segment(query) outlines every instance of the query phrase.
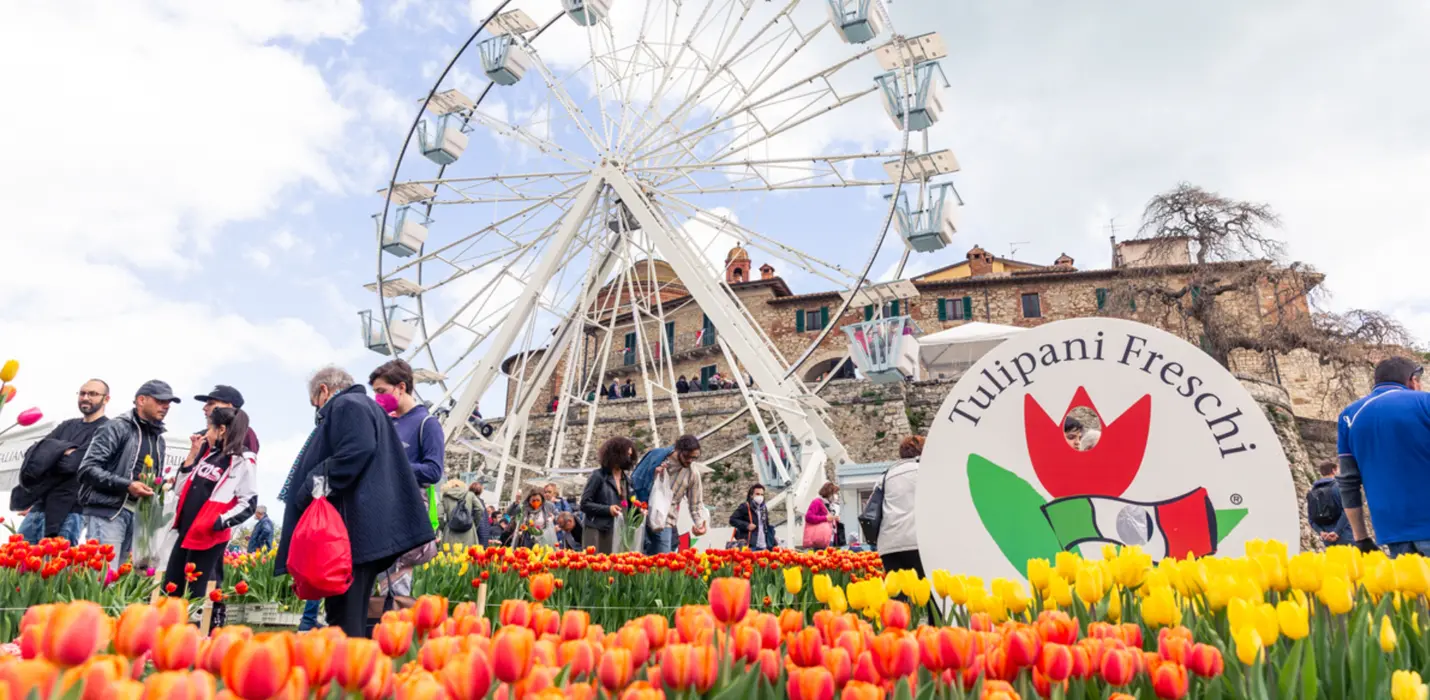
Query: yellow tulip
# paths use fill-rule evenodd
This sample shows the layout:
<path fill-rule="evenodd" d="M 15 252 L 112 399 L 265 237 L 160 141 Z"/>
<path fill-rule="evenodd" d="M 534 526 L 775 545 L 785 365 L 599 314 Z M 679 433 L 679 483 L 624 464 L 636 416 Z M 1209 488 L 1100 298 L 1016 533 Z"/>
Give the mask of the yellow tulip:
<path fill-rule="evenodd" d="M 1232 633 L 1238 659 L 1245 665 L 1253 665 L 1261 656 L 1263 645 L 1262 641 L 1254 626 L 1247 626 L 1237 629 L 1233 629 Z"/>
<path fill-rule="evenodd" d="M 0 366 L 0 381 L 9 382 L 15 378 L 19 370 L 19 365 L 18 360 L 10 359 L 4 362 L 3 366 Z"/>
<path fill-rule="evenodd" d="M 867 606 L 865 592 L 868 588 L 868 581 L 862 581 L 848 584 L 847 591 L 847 602 L 850 607 L 857 609 L 862 609 Z"/>
<path fill-rule="evenodd" d="M 931 596 L 931 585 L 928 579 L 919 579 L 911 584 L 906 584 L 905 590 L 905 594 L 911 598 L 915 606 L 921 607 L 927 604 Z"/>
<path fill-rule="evenodd" d="M 1115 586 L 1111 592 L 1108 605 L 1106 611 L 1106 620 L 1113 623 L 1117 623 L 1121 621 L 1122 610 L 1121 595 L 1121 589 Z"/>
<path fill-rule="evenodd" d="M 1354 591 L 1349 581 L 1338 576 L 1328 576 L 1323 582 L 1317 596 L 1332 614 L 1342 615 L 1348 613 L 1354 605 Z"/>
<path fill-rule="evenodd" d="M 1111 562 L 1113 577 L 1118 585 L 1125 589 L 1134 589 L 1142 585 L 1152 566 L 1152 558 L 1138 546 L 1123 547 Z"/>
<path fill-rule="evenodd" d="M 1054 575 L 1050 578 L 1048 591 L 1046 593 L 1046 598 L 1055 603 L 1058 607 L 1067 608 L 1071 607 L 1073 599 L 1073 592 L 1071 587 L 1065 579 L 1059 575 Z"/>
<path fill-rule="evenodd" d="M 1393 567 L 1397 584 L 1398 590 L 1407 594 L 1423 597 L 1430 588 L 1430 578 L 1427 574 L 1427 561 L 1418 554 L 1410 554 L 1393 559 Z"/>
<path fill-rule="evenodd" d="M 1052 568 L 1050 562 L 1046 559 L 1038 558 L 1028 559 L 1027 568 L 1027 576 L 1029 584 L 1034 588 L 1040 590 L 1045 590 L 1052 575 Z"/>
<path fill-rule="evenodd" d="M 1182 610 L 1175 597 L 1171 588 L 1163 586 L 1152 591 L 1141 601 L 1141 614 L 1144 622 L 1153 627 L 1166 626 L 1170 627 L 1180 624 L 1182 617 Z"/>
<path fill-rule="evenodd" d="M 1315 593 L 1320 589 L 1323 579 L 1326 573 L 1325 556 L 1319 553 L 1305 552 L 1293 557 L 1288 564 L 1288 577 L 1290 584 L 1294 589 L 1310 593 Z"/>
<path fill-rule="evenodd" d="M 1418 672 L 1401 670 L 1397 670 L 1392 673 L 1391 686 L 1391 700 L 1426 700 L 1430 695 L 1430 689 L 1422 680 Z"/>
<path fill-rule="evenodd" d="M 1380 646 L 1383 652 L 1388 654 L 1394 651 L 1397 645 L 1397 637 L 1390 620 L 1388 616 L 1383 616 L 1381 622 L 1379 633 L 1379 640 Z"/>
<path fill-rule="evenodd" d="M 1056 554 L 1055 561 L 1055 568 L 1057 572 L 1064 580 L 1069 581 L 1075 580 L 1077 569 L 1081 559 L 1077 554 L 1070 552 L 1063 551 Z"/>
<path fill-rule="evenodd" d="M 147 454 L 144 456 L 143 463 L 147 469 L 153 469 L 154 465 L 154 461 L 152 455 Z"/>
<path fill-rule="evenodd" d="M 848 610 L 848 604 L 843 589 L 834 586 L 829 593 L 827 604 L 830 610 L 836 614 L 842 614 Z"/>
<path fill-rule="evenodd" d="M 1281 634 L 1293 640 L 1299 640 L 1309 635 L 1309 616 L 1307 608 L 1290 600 L 1283 600 L 1276 607 L 1276 616 L 1279 623 Z"/>
<path fill-rule="evenodd" d="M 1264 590 L 1285 591 L 1288 587 L 1288 582 L 1286 570 L 1283 559 L 1268 555 L 1263 555 L 1255 559 L 1260 581 Z"/>
<path fill-rule="evenodd" d="M 792 595 L 797 595 L 803 589 L 803 572 L 801 568 L 795 567 L 790 567 L 783 570 L 784 581 L 786 590 Z"/>
<path fill-rule="evenodd" d="M 892 571 L 887 573 L 884 579 L 885 592 L 890 597 L 895 597 L 901 594 L 902 590 L 903 577 L 896 571 Z"/>
<path fill-rule="evenodd" d="M 932 578 L 933 588 L 940 598 L 949 598 L 952 584 L 952 575 L 946 570 L 939 569 L 932 572 Z"/>
<path fill-rule="evenodd" d="M 1102 569 L 1094 564 L 1086 563 L 1079 566 L 1075 582 L 1075 587 L 1078 597 L 1090 608 L 1102 600 L 1105 593 L 1105 584 Z"/>
<path fill-rule="evenodd" d="M 815 574 L 812 579 L 812 588 L 816 600 L 822 604 L 828 604 L 830 594 L 833 589 L 832 581 L 828 574 Z"/>

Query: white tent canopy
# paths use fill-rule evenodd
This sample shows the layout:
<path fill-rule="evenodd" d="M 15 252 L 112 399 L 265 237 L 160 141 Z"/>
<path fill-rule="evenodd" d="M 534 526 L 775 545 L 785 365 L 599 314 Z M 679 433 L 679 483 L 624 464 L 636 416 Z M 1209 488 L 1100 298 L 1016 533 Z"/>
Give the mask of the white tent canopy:
<path fill-rule="evenodd" d="M 919 338 L 920 359 L 929 378 L 947 378 L 967 369 L 985 354 L 1009 337 L 1026 330 L 1018 327 L 972 321 L 958 326 Z"/>

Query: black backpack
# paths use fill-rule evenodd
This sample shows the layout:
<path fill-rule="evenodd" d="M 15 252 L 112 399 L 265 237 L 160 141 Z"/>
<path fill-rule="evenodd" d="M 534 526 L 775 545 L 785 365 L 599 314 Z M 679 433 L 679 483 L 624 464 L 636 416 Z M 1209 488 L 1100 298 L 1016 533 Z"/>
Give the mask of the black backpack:
<path fill-rule="evenodd" d="M 458 501 L 456 506 L 449 512 L 446 527 L 447 530 L 456 533 L 464 533 L 472 529 L 474 525 L 474 520 L 469 508 L 466 504 L 465 494 L 462 499 Z"/>
<path fill-rule="evenodd" d="M 887 480 L 888 471 L 886 471 L 884 477 L 868 499 L 863 510 L 857 518 L 866 543 L 872 548 L 877 548 L 877 539 L 883 522 L 884 492 Z"/>
<path fill-rule="evenodd" d="M 1313 487 L 1307 495 L 1308 520 L 1313 524 L 1322 527 L 1332 527 L 1337 523 L 1343 513 L 1342 508 L 1336 503 L 1332 489 L 1336 487 L 1330 483 L 1325 483 Z"/>

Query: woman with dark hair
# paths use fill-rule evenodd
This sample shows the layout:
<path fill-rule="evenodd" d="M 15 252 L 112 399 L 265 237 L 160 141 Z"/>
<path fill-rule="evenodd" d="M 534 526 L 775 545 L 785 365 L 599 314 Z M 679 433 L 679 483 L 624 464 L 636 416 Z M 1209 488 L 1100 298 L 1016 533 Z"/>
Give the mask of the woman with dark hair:
<path fill-rule="evenodd" d="M 615 519 L 625 511 L 632 493 L 629 474 L 636 462 L 635 447 L 629 439 L 622 437 L 609 438 L 601 447 L 598 456 L 600 468 L 591 474 L 584 488 L 580 502 L 580 510 L 585 516 L 582 541 L 584 547 L 593 547 L 600 553 L 613 553 L 618 534 L 615 530 Z"/>
<path fill-rule="evenodd" d="M 818 497 L 811 502 L 805 514 L 805 523 L 803 539 L 803 547 L 810 549 L 827 549 L 833 541 L 835 513 L 838 509 L 839 487 L 832 482 L 826 482 L 819 490 Z"/>
<path fill-rule="evenodd" d="M 543 489 L 539 487 L 532 487 L 527 493 L 525 501 L 513 505 L 511 517 L 515 527 L 512 538 L 512 547 L 528 548 L 541 544 L 550 546 L 556 544 L 556 511 L 545 499 Z"/>
<path fill-rule="evenodd" d="M 248 435 L 248 415 L 240 409 L 219 406 L 210 413 L 205 439 L 212 448 L 205 458 L 179 472 L 177 515 L 174 526 L 179 538 L 168 560 L 165 581 L 181 589 L 187 587 L 187 597 L 194 600 L 203 596 L 209 580 L 221 584 L 223 555 L 230 541 L 232 528 L 252 516 L 257 506 L 255 455 L 244 446 Z"/>
<path fill-rule="evenodd" d="M 759 551 L 773 549 L 776 545 L 775 530 L 770 523 L 764 499 L 765 489 L 763 485 L 755 484 L 748 489 L 746 501 L 737 506 L 728 521 L 733 528 L 732 541 L 733 547 L 747 547 L 752 550 Z"/>

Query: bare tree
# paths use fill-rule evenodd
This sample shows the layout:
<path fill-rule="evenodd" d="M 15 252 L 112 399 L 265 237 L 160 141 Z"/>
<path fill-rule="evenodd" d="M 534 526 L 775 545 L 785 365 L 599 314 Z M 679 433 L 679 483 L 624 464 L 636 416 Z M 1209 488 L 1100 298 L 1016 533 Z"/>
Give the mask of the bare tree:
<path fill-rule="evenodd" d="M 1315 354 L 1322 364 L 1331 365 L 1343 388 L 1352 387 L 1348 377 L 1388 354 L 1405 352 L 1413 341 L 1403 325 L 1378 311 L 1354 310 L 1338 314 L 1318 310 L 1324 276 L 1305 264 L 1285 262 L 1285 243 L 1272 233 L 1280 228 L 1280 219 L 1268 204 L 1234 200 L 1184 182 L 1172 190 L 1153 197 L 1144 210 L 1139 236 L 1149 242 L 1143 264 L 1125 267 L 1105 306 L 1108 313 L 1158 316 L 1163 327 L 1180 328 L 1188 339 L 1199 340 L 1204 350 L 1222 364 L 1230 367 L 1234 350 L 1257 352 L 1273 368 L 1275 355 L 1302 348 Z"/>

